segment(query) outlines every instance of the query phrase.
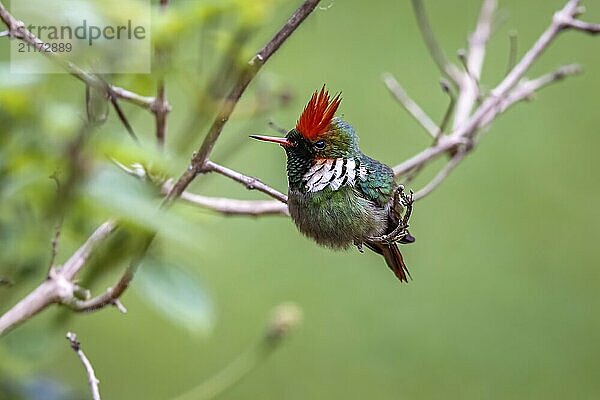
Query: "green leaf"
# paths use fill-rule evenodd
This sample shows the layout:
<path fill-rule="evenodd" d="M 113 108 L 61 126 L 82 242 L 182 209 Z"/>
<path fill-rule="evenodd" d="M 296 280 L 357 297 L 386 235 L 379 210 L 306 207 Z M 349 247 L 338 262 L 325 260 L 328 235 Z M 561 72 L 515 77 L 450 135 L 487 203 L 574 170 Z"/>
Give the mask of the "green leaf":
<path fill-rule="evenodd" d="M 198 281 L 197 277 L 190 274 L 183 269 L 173 265 L 165 264 L 160 264 L 155 261 L 145 261 L 136 275 L 136 290 L 143 298 L 166 318 L 186 328 L 194 333 L 208 334 L 213 326 L 214 315 L 213 304 L 203 285 Z"/>
<path fill-rule="evenodd" d="M 174 205 L 168 209 L 160 208 L 161 198 L 152 186 L 118 170 L 113 165 L 108 168 L 102 170 L 91 180 L 86 189 L 88 195 L 86 199 L 91 202 L 94 206 L 103 208 L 111 214 L 127 220 L 149 230 L 158 232 L 159 238 L 166 240 L 171 244 L 183 247 L 187 251 L 192 251 L 199 255 L 208 239 L 201 225 L 202 220 L 208 218 L 195 210 Z"/>

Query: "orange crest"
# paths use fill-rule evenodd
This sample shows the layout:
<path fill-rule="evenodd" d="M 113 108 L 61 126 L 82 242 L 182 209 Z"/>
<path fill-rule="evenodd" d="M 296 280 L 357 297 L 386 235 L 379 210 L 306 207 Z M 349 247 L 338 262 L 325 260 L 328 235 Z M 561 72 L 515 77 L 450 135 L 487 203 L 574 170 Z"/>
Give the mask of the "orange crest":
<path fill-rule="evenodd" d="M 325 89 L 325 84 L 322 88 L 319 92 L 315 91 L 297 122 L 296 129 L 301 133 L 303 137 L 309 140 L 314 140 L 320 135 L 327 131 L 328 128 L 341 101 L 340 92 L 331 100 L 329 94 Z"/>

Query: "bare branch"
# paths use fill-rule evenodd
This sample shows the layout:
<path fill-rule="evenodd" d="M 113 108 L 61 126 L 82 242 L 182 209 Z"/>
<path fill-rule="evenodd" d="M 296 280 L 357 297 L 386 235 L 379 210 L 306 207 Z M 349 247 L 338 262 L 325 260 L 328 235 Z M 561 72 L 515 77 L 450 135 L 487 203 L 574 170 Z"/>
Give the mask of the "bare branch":
<path fill-rule="evenodd" d="M 525 80 L 518 84 L 499 105 L 481 120 L 480 127 L 484 127 L 490 124 L 497 115 L 501 114 L 514 104 L 524 100 L 530 100 L 536 92 L 548 85 L 563 79 L 569 76 L 580 74 L 582 70 L 578 64 L 570 64 L 559 68 L 555 71 L 544 75 L 533 80 Z"/>
<path fill-rule="evenodd" d="M 81 361 L 86 371 L 90 388 L 92 395 L 93 400 L 101 400 L 98 386 L 100 382 L 96 376 L 92 365 L 88 358 L 85 355 L 81 348 L 81 345 L 79 341 L 77 341 L 77 334 L 70 332 L 66 333 L 66 337 L 69 342 L 71 347 L 75 352 Z"/>
<path fill-rule="evenodd" d="M 126 269 L 123 274 L 114 286 L 107 289 L 106 293 L 91 299 L 81 301 L 73 298 L 67 305 L 77 312 L 89 312 L 96 311 L 106 306 L 111 305 L 115 306 L 122 313 L 128 312 L 119 299 L 128 287 L 134 276 L 140 263 L 145 255 L 148 249 L 155 237 L 154 233 L 147 236 L 137 253 Z"/>
<path fill-rule="evenodd" d="M 270 128 L 279 133 L 283 135 L 286 135 L 288 132 L 289 131 L 279 126 L 274 122 L 273 121 L 269 121 L 268 124 L 269 128 Z"/>
<path fill-rule="evenodd" d="M 574 18 L 566 18 L 563 22 L 564 26 L 567 28 L 584 32 L 590 34 L 594 35 L 600 33 L 600 24 L 589 23 L 578 20 Z"/>
<path fill-rule="evenodd" d="M 124 89 L 120 87 L 110 85 L 110 91 L 116 96 L 121 99 L 145 109 L 150 109 L 155 100 L 153 97 L 143 96 L 131 91 Z"/>
<path fill-rule="evenodd" d="M 444 181 L 456 166 L 460 163 L 467 153 L 466 149 L 463 147 L 459 147 L 459 149 L 453 157 L 449 161 L 431 181 L 424 187 L 418 191 L 414 195 L 414 200 L 416 201 L 421 199 L 428 195 Z"/>
<path fill-rule="evenodd" d="M 114 287 L 109 287 L 104 294 L 87 300 L 77 300 L 75 299 L 67 305 L 73 310 L 79 312 L 90 312 L 99 310 L 109 305 L 113 305 L 122 313 L 128 312 L 119 299 L 128 287 L 134 276 L 135 272 L 137 266 L 129 266 Z"/>
<path fill-rule="evenodd" d="M 139 140 L 127 118 L 125 114 L 122 110 L 119 104 L 116 95 L 112 91 L 108 90 L 109 99 L 115 110 L 119 119 L 123 125 L 126 129 L 130 137 L 137 143 L 139 143 Z"/>
<path fill-rule="evenodd" d="M 154 113 L 156 121 L 156 136 L 159 147 L 163 148 L 165 143 L 167 114 L 171 111 L 171 109 L 167 102 L 166 97 L 166 91 L 165 86 L 164 79 L 159 79 L 158 84 L 157 91 L 157 95 L 155 100 L 151 106 L 151 111 Z"/>
<path fill-rule="evenodd" d="M 209 197 L 191 193 L 184 191 L 181 196 L 181 199 L 195 205 L 228 215 L 262 216 L 265 215 L 275 215 L 288 216 L 289 214 L 286 204 L 276 200 L 241 200 L 226 198 Z"/>
<path fill-rule="evenodd" d="M 491 33 L 491 27 L 496 6 L 496 0 L 484 0 L 475 30 L 469 39 L 469 46 L 468 50 L 464 56 L 463 62 L 467 73 L 461 75 L 462 79 L 459 82 L 459 95 L 457 100 L 454 124 L 454 128 L 464 123 L 469 116 L 476 101 L 480 96 L 479 83 L 481 76 L 487 43 Z"/>
<path fill-rule="evenodd" d="M 459 82 L 461 78 L 458 69 L 453 64 L 449 63 L 447 59 L 436 40 L 427 17 L 422 0 L 412 0 L 413 7 L 421 34 L 434 61 L 440 70 L 444 75 L 455 83 Z"/>
<path fill-rule="evenodd" d="M 285 41 L 314 9 L 321 0 L 305 0 L 301 6 L 297 9 L 286 23 L 262 49 L 250 60 L 248 65 L 245 70 L 241 73 L 236 83 L 224 100 L 208 133 L 197 152 L 192 159 L 189 167 L 180 177 L 167 197 L 167 200 L 171 200 L 181 195 L 181 194 L 196 176 L 202 171 L 207 160 L 215 144 L 221 133 L 223 128 L 236 106 L 238 101 L 251 81 L 256 75 L 260 69 Z"/>
<path fill-rule="evenodd" d="M 92 252 L 98 245 L 98 244 L 116 230 L 118 224 L 113 220 L 109 220 L 100 225 L 87 240 L 64 264 L 61 268 L 57 270 L 57 273 L 61 275 L 67 280 L 71 281 L 84 265 Z"/>
<path fill-rule="evenodd" d="M 166 117 L 170 109 L 170 108 L 166 100 L 166 93 L 164 77 L 162 73 L 157 82 L 157 92 L 155 100 L 151 106 L 151 110 L 155 116 L 155 131 L 158 144 L 160 149 L 164 148 L 166 133 Z M 160 46 L 156 46 L 155 51 L 155 58 L 160 61 L 165 57 L 166 53 L 165 49 L 161 48 Z M 160 6 L 161 12 L 164 12 L 167 8 L 169 4 L 169 0 L 160 0 Z"/>
<path fill-rule="evenodd" d="M 98 243 L 110 235 L 116 228 L 116 223 L 113 221 L 107 221 L 98 227 L 96 230 L 62 267 L 58 269 L 51 268 L 48 275 L 48 278 L 29 294 L 1 316 L 0 317 L 0 336 L 24 322 L 50 305 L 54 303 L 70 303 L 74 298 L 75 292 L 80 289 L 73 282 L 74 277 L 84 265 L 93 250 L 97 247 Z"/>
<path fill-rule="evenodd" d="M 207 160 L 205 164 L 205 168 L 204 172 L 215 172 L 232 179 L 240 183 L 244 184 L 245 187 L 250 190 L 257 190 L 266 194 L 284 203 L 287 203 L 287 196 L 273 188 L 263 183 L 258 178 L 249 177 L 238 172 L 228 168 Z"/>
<path fill-rule="evenodd" d="M 496 88 L 492 90 L 490 94 L 470 117 L 462 124 L 456 127 L 449 137 L 442 137 L 439 143 L 425 150 L 393 168 L 396 176 L 402 175 L 422 164 L 427 163 L 442 154 L 462 144 L 471 145 L 470 141 L 482 125 L 483 119 L 488 123 L 498 114 L 499 106 L 509 94 L 511 90 L 519 81 L 530 67 L 541 55 L 561 31 L 568 26 L 566 21 L 573 19 L 578 10 L 579 0 L 569 0 L 563 8 L 555 14 L 551 24 L 530 49 Z"/>
<path fill-rule="evenodd" d="M 518 36 L 516 31 L 509 32 L 509 53 L 507 65 L 507 74 L 513 69 L 516 62 L 518 51 Z"/>
<path fill-rule="evenodd" d="M 490 110 L 497 106 L 508 93 L 519 81 L 524 75 L 531 65 L 540 57 L 543 52 L 552 42 L 565 26 L 565 21 L 572 19 L 577 12 L 579 0 L 569 0 L 565 6 L 560 11 L 556 13 L 549 27 L 542 34 L 532 47 L 515 66 L 511 71 L 497 87 L 493 89 L 489 96 L 467 122 L 461 127 L 457 129 L 456 135 L 465 136 L 473 136 L 480 121 Z"/>
<path fill-rule="evenodd" d="M 0 336 L 6 333 L 20 324 L 26 321 L 51 304 L 58 301 L 58 297 L 56 285 L 52 280 L 48 279 L 41 284 L 18 303 L 0 317 Z"/>
<path fill-rule="evenodd" d="M 415 168 L 423 164 L 425 164 L 437 158 L 441 154 L 443 154 L 461 144 L 469 144 L 468 140 L 460 137 L 450 136 L 441 136 L 439 139 L 437 144 L 423 150 L 419 153 L 403 162 L 393 167 L 394 175 L 397 177 L 405 174 Z"/>
<path fill-rule="evenodd" d="M 454 94 L 447 81 L 440 79 L 440 85 L 444 93 L 448 95 L 450 101 L 442 119 L 442 121 L 440 125 L 439 130 L 434 138 L 433 145 L 437 144 L 441 135 L 445 132 L 453 112 L 455 107 L 456 99 Z"/>
<path fill-rule="evenodd" d="M 412 100 L 393 76 L 389 73 L 384 73 L 382 78 L 389 91 L 394 97 L 417 122 L 434 138 L 438 135 L 440 129 L 422 109 L 416 102 Z"/>
<path fill-rule="evenodd" d="M 54 234 L 52 239 L 51 242 L 51 255 L 49 264 L 49 268 L 50 270 L 53 266 L 56 259 L 57 254 L 58 250 L 58 245 L 60 238 L 63 220 L 62 216 L 55 226 Z"/>

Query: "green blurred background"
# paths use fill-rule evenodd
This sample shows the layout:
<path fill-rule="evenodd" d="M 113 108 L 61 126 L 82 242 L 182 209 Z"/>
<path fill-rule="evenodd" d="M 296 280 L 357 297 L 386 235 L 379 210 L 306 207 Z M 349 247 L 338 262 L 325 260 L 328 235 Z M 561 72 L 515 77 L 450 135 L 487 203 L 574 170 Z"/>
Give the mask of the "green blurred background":
<path fill-rule="evenodd" d="M 414 281 L 400 285 L 377 255 L 328 251 L 301 236 L 290 221 L 282 217 L 224 217 L 188 206 L 177 207 L 167 216 L 153 214 L 157 198 L 107 162 L 107 155 L 128 163 L 140 159 L 172 177 L 179 174 L 204 133 L 212 110 L 197 99 L 229 46 L 241 30 L 249 39 L 235 56 L 243 60 L 271 36 L 299 2 L 213 2 L 214 15 L 189 18 L 180 32 L 175 21 L 207 3 L 174 1 L 169 20 L 155 32 L 172 50 L 173 63 L 164 67 L 170 104 L 168 147 L 164 156 L 154 150 L 152 115 L 130 105 L 122 104 L 144 146 L 133 146 L 113 113 L 86 146 L 89 170 L 65 209 L 65 226 L 57 260 L 62 263 L 99 223 L 111 215 L 121 215 L 136 225 L 124 234 L 165 224 L 140 273 L 122 300 L 129 310 L 125 316 L 110 308 L 91 315 L 73 315 L 55 307 L 0 340 L 0 375 L 6 392 L 0 398 L 12 399 L 6 387 L 32 384 L 65 386 L 77 398 L 89 396 L 82 368 L 63 337 L 67 330 L 76 331 L 101 381 L 101 392 L 106 399 L 168 399 L 185 391 L 213 375 L 262 337 L 270 310 L 279 303 L 292 300 L 303 309 L 303 324 L 257 370 L 222 395 L 222 399 L 414 399 L 599 398 L 600 346 L 598 243 L 600 235 L 599 138 L 600 41 L 573 31 L 560 36 L 526 76 L 533 77 L 570 62 L 582 63 L 585 73 L 547 88 L 530 103 L 520 104 L 498 119 L 476 149 L 436 192 L 416 204 L 412 224 L 417 243 L 403 248 Z M 438 87 L 439 74 L 424 47 L 409 1 L 324 1 L 265 66 L 244 97 L 218 143 L 212 158 L 285 191 L 284 151 L 247 140 L 248 133 L 268 133 L 267 120 L 291 128 L 311 92 L 326 82 L 331 91 L 343 91 L 342 115 L 358 130 L 362 151 L 392 166 L 428 146 L 430 138 L 389 96 L 379 76 L 390 71 L 433 118 L 440 121 L 448 100 Z M 9 73 L 7 40 L 0 40 L 0 184 L 2 204 L 0 208 L 0 274 L 14 280 L 14 287 L 0 287 L 1 312 L 38 284 L 46 272 L 53 224 L 54 183 L 47 177 L 57 170 L 68 171 L 61 156 L 77 134 L 78 122 L 84 114 L 83 85 L 67 75 L 14 76 Z M 564 6 L 562 0 L 499 1 L 499 24 L 489 45 L 481 86 L 491 89 L 506 73 L 510 31 L 517 30 L 520 56 L 547 26 L 554 11 Z M 479 0 L 425 2 L 435 32 L 450 58 L 462 47 L 479 14 Z M 238 198 L 265 198 L 219 176 L 202 176 L 190 187 L 194 192 Z M 109 80 L 151 96 L 155 76 L 117 76 Z M 120 271 L 99 260 L 97 275 L 89 285 L 97 294 L 110 285 Z M 127 247 L 113 243 L 102 250 L 115 258 L 116 267 L 127 263 Z M 585 21 L 600 21 L 600 0 L 588 0 Z M 418 189 L 443 164 L 436 162 L 413 184 Z"/>

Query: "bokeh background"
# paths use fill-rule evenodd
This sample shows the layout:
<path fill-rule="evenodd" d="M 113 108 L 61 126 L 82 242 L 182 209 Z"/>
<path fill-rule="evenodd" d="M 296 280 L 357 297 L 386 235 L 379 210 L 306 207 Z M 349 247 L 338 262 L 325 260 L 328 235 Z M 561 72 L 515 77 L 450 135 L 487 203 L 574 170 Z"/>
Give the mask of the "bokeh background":
<path fill-rule="evenodd" d="M 227 57 L 244 61 L 271 36 L 299 3 L 295 1 L 241 2 L 174 2 L 167 17 L 160 19 L 153 34 L 170 50 L 172 62 L 154 68 L 166 74 L 171 113 L 165 154 L 155 151 L 152 115 L 123 103 L 143 146 L 134 146 L 114 114 L 86 140 L 82 173 L 75 176 L 73 192 L 58 205 L 54 181 L 48 177 L 57 171 L 64 181 L 74 169 L 69 154 L 85 114 L 83 85 L 67 75 L 10 75 L 7 39 L 0 40 L 0 275 L 14 284 L 0 287 L 0 311 L 4 311 L 43 279 L 48 263 L 53 226 L 63 211 L 65 220 L 57 261 L 63 262 L 101 221 L 114 214 L 125 218 L 130 225 L 98 252 L 91 272 L 81 279 L 97 294 L 110 285 L 126 263 L 138 229 L 159 229 L 159 235 L 123 301 L 130 311 L 125 316 L 110 308 L 90 315 L 74 315 L 55 306 L 0 340 L 0 399 L 89 397 L 82 367 L 63 337 L 67 330 L 76 331 L 100 379 L 103 399 L 169 399 L 203 382 L 262 339 L 272 307 L 291 300 L 303 309 L 303 322 L 277 350 L 244 379 L 222 395 L 221 399 L 416 399 L 597 398 L 600 394 L 599 243 L 600 232 L 599 145 L 600 41 L 576 32 L 563 33 L 526 76 L 533 77 L 573 61 L 583 64 L 585 74 L 555 84 L 496 120 L 477 148 L 433 194 L 416 204 L 412 224 L 417 243 L 402 248 L 414 280 L 407 285 L 398 283 L 378 255 L 330 251 L 302 237 L 284 217 L 225 217 L 182 204 L 166 214 L 156 214 L 157 195 L 107 161 L 112 157 L 126 163 L 141 161 L 165 176 L 178 176 L 204 134 L 213 109 L 210 99 L 228 85 L 227 73 L 212 90 L 209 77 L 227 68 Z M 379 76 L 390 71 L 433 118 L 440 121 L 448 99 L 439 89 L 439 73 L 424 47 L 409 1 L 325 0 L 266 65 L 243 98 L 211 157 L 285 191 L 284 152 L 249 140 L 248 133 L 268 133 L 267 120 L 291 128 L 311 92 L 326 83 L 332 91 L 343 91 L 342 115 L 358 130 L 364 152 L 392 166 L 429 145 L 428 135 L 390 98 Z M 489 47 L 481 85 L 491 89 L 506 73 L 510 31 L 517 30 L 520 56 L 535 41 L 564 0 L 500 1 L 498 23 Z M 478 0 L 426 2 L 433 29 L 451 59 L 473 28 L 481 5 Z M 219 176 L 202 176 L 190 187 L 194 192 L 238 198 L 265 198 Z M 115 83 L 151 96 L 156 75 L 108 76 Z M 600 1 L 588 0 L 584 20 L 600 21 Z M 413 184 L 417 189 L 443 164 L 436 162 Z"/>

